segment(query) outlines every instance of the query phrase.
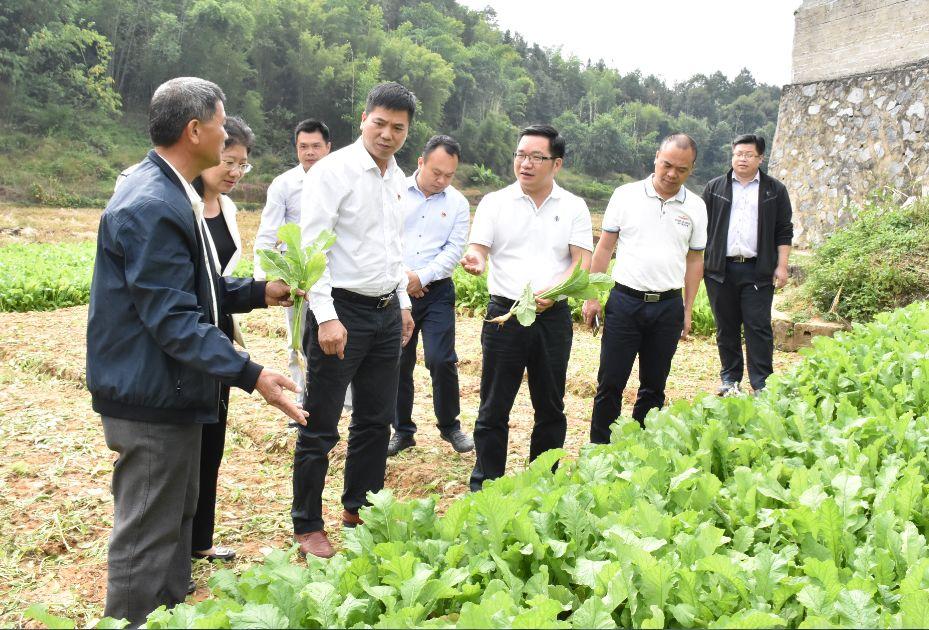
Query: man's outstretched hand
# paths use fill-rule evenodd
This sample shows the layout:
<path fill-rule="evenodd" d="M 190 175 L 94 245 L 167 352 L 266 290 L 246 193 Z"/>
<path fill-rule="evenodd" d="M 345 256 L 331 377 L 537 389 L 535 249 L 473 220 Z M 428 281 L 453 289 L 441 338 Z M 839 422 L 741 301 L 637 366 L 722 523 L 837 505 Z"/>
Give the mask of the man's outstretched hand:
<path fill-rule="evenodd" d="M 281 410 L 289 417 L 302 426 L 306 426 L 309 414 L 294 402 L 292 397 L 287 395 L 285 389 L 297 393 L 299 390 L 297 386 L 290 378 L 271 370 L 263 369 L 259 376 L 255 388 L 269 404 Z"/>
<path fill-rule="evenodd" d="M 293 300 L 291 296 L 291 287 L 279 279 L 266 284 L 265 289 L 265 301 L 268 306 L 277 306 L 288 307 L 293 305 Z M 304 291 L 297 290 L 298 295 L 305 295 Z"/>

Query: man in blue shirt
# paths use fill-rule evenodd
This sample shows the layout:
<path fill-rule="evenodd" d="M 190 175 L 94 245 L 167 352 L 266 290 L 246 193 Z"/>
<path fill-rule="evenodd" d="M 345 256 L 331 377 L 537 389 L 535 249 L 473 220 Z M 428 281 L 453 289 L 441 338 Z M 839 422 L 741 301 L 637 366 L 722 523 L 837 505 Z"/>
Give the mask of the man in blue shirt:
<path fill-rule="evenodd" d="M 428 141 L 418 162 L 418 170 L 406 180 L 403 202 L 403 229 L 404 263 L 408 277 L 407 291 L 411 299 L 414 324 L 413 336 L 402 352 L 394 433 L 389 443 L 388 454 L 393 455 L 415 445 L 416 426 L 412 419 L 414 393 L 413 372 L 415 366 L 419 333 L 422 332 L 426 368 L 431 372 L 434 410 L 441 437 L 450 443 L 457 452 L 467 452 L 475 447 L 472 438 L 461 431 L 459 419 L 460 399 L 455 346 L 455 291 L 451 275 L 462 254 L 469 226 L 469 205 L 465 197 L 450 184 L 457 168 L 460 156 L 460 144 L 448 135 L 436 135 Z"/>

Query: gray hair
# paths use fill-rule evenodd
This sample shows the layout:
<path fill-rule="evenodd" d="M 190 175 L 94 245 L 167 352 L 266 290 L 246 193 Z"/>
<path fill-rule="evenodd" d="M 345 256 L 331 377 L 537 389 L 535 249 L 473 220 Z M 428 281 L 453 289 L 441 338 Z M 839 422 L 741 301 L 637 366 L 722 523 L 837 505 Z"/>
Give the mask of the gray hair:
<path fill-rule="evenodd" d="M 672 145 L 680 149 L 690 149 L 694 155 L 694 163 L 698 155 L 698 151 L 696 143 L 692 137 L 685 133 L 674 133 L 664 138 L 660 144 L 659 151 L 665 149 L 667 145 Z"/>
<path fill-rule="evenodd" d="M 149 110 L 149 134 L 154 146 L 171 146 L 179 140 L 187 124 L 192 120 L 208 121 L 215 115 L 217 103 L 225 101 L 225 94 L 216 84 L 196 77 L 177 77 L 162 84 L 156 89 L 152 97 Z"/>

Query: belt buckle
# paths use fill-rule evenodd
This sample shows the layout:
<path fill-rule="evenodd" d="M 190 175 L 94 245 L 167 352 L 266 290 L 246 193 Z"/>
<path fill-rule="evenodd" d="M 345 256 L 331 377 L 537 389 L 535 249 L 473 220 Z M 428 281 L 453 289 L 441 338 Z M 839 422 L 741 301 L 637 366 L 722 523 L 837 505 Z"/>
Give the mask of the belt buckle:
<path fill-rule="evenodd" d="M 377 309 L 382 309 L 387 307 L 391 302 L 395 294 L 391 293 L 381 297 L 379 302 L 376 306 Z"/>
<path fill-rule="evenodd" d="M 660 294 L 656 293 L 651 293 L 645 292 L 643 298 L 645 302 L 652 303 L 660 301 Z"/>
<path fill-rule="evenodd" d="M 747 257 L 743 256 L 735 256 L 734 258 L 734 262 L 741 263 L 745 263 Z"/>

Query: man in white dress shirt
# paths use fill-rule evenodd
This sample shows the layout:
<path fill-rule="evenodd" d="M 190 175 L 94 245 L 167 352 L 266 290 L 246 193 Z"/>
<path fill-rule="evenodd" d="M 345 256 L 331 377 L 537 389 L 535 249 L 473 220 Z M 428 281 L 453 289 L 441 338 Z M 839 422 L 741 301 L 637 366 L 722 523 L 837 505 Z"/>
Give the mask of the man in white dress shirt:
<path fill-rule="evenodd" d="M 357 510 L 366 504 L 366 494 L 383 488 L 390 428 L 396 409 L 400 354 L 414 330 L 401 242 L 402 223 L 401 200 L 405 177 L 393 156 L 403 146 L 415 113 L 416 101 L 412 92 L 395 82 L 376 85 L 368 95 L 361 123 L 361 136 L 352 144 L 331 154 L 310 172 L 302 192 L 301 225 L 304 243 L 312 241 L 323 230 L 333 230 L 337 240 L 327 254 L 327 270 L 309 293 L 310 310 L 304 341 L 308 362 L 304 407 L 311 417 L 306 427 L 299 427 L 294 463 L 292 520 L 301 553 L 331 558 L 334 551 L 326 536 L 322 514 L 322 495 L 329 463 L 328 454 L 339 440 L 338 423 L 347 387 L 351 382 L 356 392 L 345 461 L 342 524 L 351 527 L 361 523 Z"/>
<path fill-rule="evenodd" d="M 562 165 L 566 142 L 556 129 L 548 125 L 535 125 L 522 129 L 514 156 L 515 184 L 485 196 L 476 209 L 468 250 L 460 262 L 467 272 L 480 276 L 490 261 L 488 319 L 507 313 L 529 283 L 537 294 L 567 279 L 577 264 L 588 269 L 593 245 L 590 213 L 583 200 L 558 186 L 554 180 Z M 573 332 L 570 308 L 566 301 L 536 300 L 538 317 L 530 327 L 523 327 L 514 317 L 502 325 L 484 322 L 481 338 L 483 359 L 480 390 L 480 405 L 474 431 L 476 461 L 469 483 L 473 492 L 481 489 L 483 482 L 504 475 L 508 448 L 509 415 L 526 372 L 534 411 L 534 422 L 529 451 L 530 462 L 545 451 L 563 446 L 567 427 L 563 400 Z"/>
<path fill-rule="evenodd" d="M 765 388 L 767 378 L 773 371 L 773 336 L 771 314 L 774 289 L 786 285 L 793 232 L 791 203 L 785 185 L 760 169 L 765 153 L 765 139 L 760 136 L 745 133 L 732 142 L 732 170 L 708 183 L 702 195 L 708 211 L 708 238 L 704 276 L 708 296 L 717 326 L 717 344 L 721 363 L 719 396 L 738 393 L 745 365 L 742 352 L 742 333 L 744 329 L 749 381 L 754 393 Z"/>
<path fill-rule="evenodd" d="M 262 249 L 272 249 L 286 246 L 279 243 L 277 236 L 278 229 L 285 223 L 300 223 L 300 203 L 303 184 L 307 172 L 331 151 L 330 131 L 323 122 L 313 119 L 306 119 L 297 124 L 294 133 L 294 143 L 299 164 L 275 178 L 267 189 L 266 204 L 262 212 L 260 223 L 255 239 L 253 276 L 260 281 L 267 277 L 263 269 L 257 252 Z M 299 366 L 296 352 L 291 350 L 289 354 L 289 369 L 291 377 L 297 384 L 301 392 L 298 396 L 298 401 L 302 399 L 305 375 Z M 286 308 L 287 330 L 289 336 L 293 317 L 293 307 Z"/>
<path fill-rule="evenodd" d="M 656 153 L 654 173 L 644 180 L 624 185 L 615 190 L 602 217 L 602 232 L 590 267 L 593 272 L 605 272 L 614 250 L 617 254 L 612 274 L 615 283 L 608 299 L 603 330 L 598 381 L 591 421 L 591 443 L 608 443 L 612 425 L 620 414 L 623 393 L 635 361 L 638 356 L 640 384 L 632 415 L 642 426 L 649 409 L 662 407 L 665 401 L 665 386 L 680 338 L 687 336 L 691 327 L 692 309 L 703 272 L 703 250 L 706 244 L 706 208 L 701 198 L 684 187 L 697 158 L 697 146 L 687 134 L 674 134 L 664 139 Z M 585 301 L 582 311 L 587 323 L 591 325 L 601 310 L 599 300 Z"/>

